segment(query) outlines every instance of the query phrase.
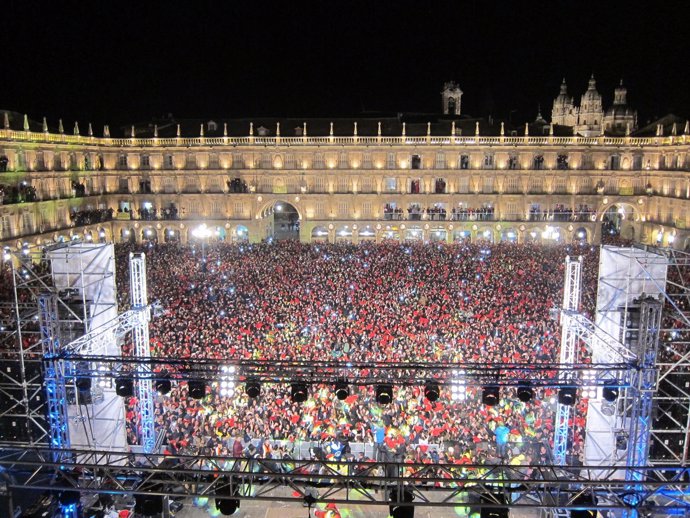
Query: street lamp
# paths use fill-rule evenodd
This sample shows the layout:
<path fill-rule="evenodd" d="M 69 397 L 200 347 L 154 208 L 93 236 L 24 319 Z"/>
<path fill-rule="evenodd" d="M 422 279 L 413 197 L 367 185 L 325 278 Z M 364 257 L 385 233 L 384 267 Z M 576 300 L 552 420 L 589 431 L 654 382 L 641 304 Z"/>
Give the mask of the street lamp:
<path fill-rule="evenodd" d="M 192 231 L 192 235 L 196 238 L 200 239 L 202 244 L 202 262 L 205 268 L 206 259 L 205 246 L 206 241 L 212 234 L 211 229 L 204 223 Z"/>

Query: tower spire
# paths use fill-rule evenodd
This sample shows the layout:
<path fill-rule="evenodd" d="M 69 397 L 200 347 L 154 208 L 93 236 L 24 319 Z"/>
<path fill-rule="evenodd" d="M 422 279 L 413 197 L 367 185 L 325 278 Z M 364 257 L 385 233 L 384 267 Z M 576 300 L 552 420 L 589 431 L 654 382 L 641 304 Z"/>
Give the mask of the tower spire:
<path fill-rule="evenodd" d="M 30 129 L 28 118 L 28 114 L 24 114 L 23 127 L 24 131 L 29 131 Z"/>
<path fill-rule="evenodd" d="M 75 121 L 74 126 L 74 127 L 73 131 L 74 135 L 78 136 L 80 134 L 79 129 L 78 121 Z"/>
<path fill-rule="evenodd" d="M 10 128 L 9 117 L 7 112 L 5 111 L 3 114 L 3 123 L 4 129 L 8 129 Z"/>
<path fill-rule="evenodd" d="M 61 118 L 59 119 L 58 130 L 60 134 L 64 134 L 64 128 L 63 123 Z"/>
<path fill-rule="evenodd" d="M 87 132 L 89 137 L 93 137 L 93 130 L 91 122 L 89 122 Z"/>
<path fill-rule="evenodd" d="M 46 117 L 43 117 L 42 122 L 42 130 L 44 133 L 48 133 L 48 127 Z"/>

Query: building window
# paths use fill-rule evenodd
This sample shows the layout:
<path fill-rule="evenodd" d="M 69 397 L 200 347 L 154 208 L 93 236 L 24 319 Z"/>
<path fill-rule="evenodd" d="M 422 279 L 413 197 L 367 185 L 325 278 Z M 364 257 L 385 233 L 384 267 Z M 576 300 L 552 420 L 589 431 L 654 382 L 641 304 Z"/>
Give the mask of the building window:
<path fill-rule="evenodd" d="M 484 160 L 483 162 L 484 168 L 489 169 L 493 168 L 494 164 L 494 156 L 491 154 L 487 154 L 484 156 Z"/>
<path fill-rule="evenodd" d="M 124 154 L 122 154 L 118 156 L 118 169 L 127 169 L 127 156 Z"/>
<path fill-rule="evenodd" d="M 167 154 L 164 158 L 164 168 L 167 169 L 173 169 L 174 166 L 173 161 L 173 157 L 171 154 Z"/>
<path fill-rule="evenodd" d="M 397 179 L 393 177 L 388 177 L 384 179 L 384 188 L 385 192 L 396 192 L 397 190 Z"/>
<path fill-rule="evenodd" d="M 437 152 L 436 156 L 435 165 L 436 169 L 446 169 L 446 160 L 445 153 L 441 152 Z"/>
<path fill-rule="evenodd" d="M 315 214 L 318 220 L 319 219 L 324 219 L 325 213 L 325 206 L 324 202 L 316 202 L 315 207 Z"/>
<path fill-rule="evenodd" d="M 322 176 L 319 176 L 314 178 L 314 192 L 317 193 L 323 193 L 327 192 L 327 185 L 326 178 Z"/>
<path fill-rule="evenodd" d="M 339 217 L 345 218 L 349 217 L 349 204 L 346 202 L 339 202 L 338 207 L 338 213 Z"/>
<path fill-rule="evenodd" d="M 483 187 L 482 192 L 485 193 L 493 193 L 494 191 L 494 181 L 493 177 L 489 176 L 485 176 L 483 180 Z"/>
<path fill-rule="evenodd" d="M 365 219 L 370 219 L 372 216 L 372 204 L 369 202 L 366 202 L 362 203 L 362 217 Z"/>
<path fill-rule="evenodd" d="M 510 155 L 508 159 L 507 165 L 508 169 L 513 170 L 517 170 L 519 165 L 517 156 L 513 155 Z"/>
<path fill-rule="evenodd" d="M 436 180 L 435 178 L 434 188 L 434 192 L 437 194 L 442 194 L 446 192 L 446 182 L 444 178 L 437 178 Z"/>
<path fill-rule="evenodd" d="M 564 154 L 559 154 L 557 157 L 557 169 L 561 170 L 565 170 L 568 169 L 568 156 Z"/>
<path fill-rule="evenodd" d="M 458 193 L 465 194 L 469 193 L 469 178 L 465 176 L 458 179 Z"/>
<path fill-rule="evenodd" d="M 535 155 L 533 159 L 533 169 L 538 170 L 542 170 L 544 165 L 544 159 L 543 155 Z"/>
<path fill-rule="evenodd" d="M 468 155 L 461 155 L 460 158 L 460 169 L 465 169 L 463 170 L 469 169 L 470 162 L 469 157 Z"/>
<path fill-rule="evenodd" d="M 387 168 L 390 169 L 396 169 L 397 167 L 396 158 L 395 153 L 388 153 L 387 164 Z"/>
<path fill-rule="evenodd" d="M 421 169 L 421 156 L 419 155 L 412 155 L 411 160 L 411 169 Z"/>
<path fill-rule="evenodd" d="M 144 169 L 150 169 L 150 156 L 148 155 L 143 155 L 141 158 L 141 168 Z"/>
<path fill-rule="evenodd" d="M 350 190 L 350 182 L 348 177 L 339 177 L 338 180 L 338 192 L 341 193 L 348 193 Z"/>

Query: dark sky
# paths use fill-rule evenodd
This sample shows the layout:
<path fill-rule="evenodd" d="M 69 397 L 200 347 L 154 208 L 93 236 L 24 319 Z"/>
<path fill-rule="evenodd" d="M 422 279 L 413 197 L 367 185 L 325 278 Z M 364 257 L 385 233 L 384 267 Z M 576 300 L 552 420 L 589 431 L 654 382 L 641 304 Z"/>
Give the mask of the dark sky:
<path fill-rule="evenodd" d="M 671 112 L 690 116 L 690 67 L 687 62 L 690 2 L 544 1 L 386 1 L 234 1 L 86 2 L 75 3 L 4 0 L 0 32 L 0 61 L 4 67 L 0 84 L 0 108 L 26 112 L 34 119 L 62 117 L 69 129 L 74 119 L 115 126 L 171 113 L 178 117 L 303 116 L 346 116 L 368 111 L 439 111 L 441 83 L 454 78 L 463 90 L 463 113 L 504 117 L 514 109 L 513 120 L 533 119 L 540 101 L 547 117 L 562 77 L 567 77 L 570 93 L 580 96 L 592 71 L 608 106 L 614 87 L 622 76 L 629 89 L 629 102 L 640 111 L 640 122 Z"/>

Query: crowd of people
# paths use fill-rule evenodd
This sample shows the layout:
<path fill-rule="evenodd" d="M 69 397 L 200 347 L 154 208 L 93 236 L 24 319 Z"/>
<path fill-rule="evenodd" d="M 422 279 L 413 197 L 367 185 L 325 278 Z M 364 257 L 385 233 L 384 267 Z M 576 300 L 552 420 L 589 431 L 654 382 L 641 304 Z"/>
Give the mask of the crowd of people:
<path fill-rule="evenodd" d="M 154 355 L 170 358 L 210 358 L 231 366 L 234 360 L 315 360 L 449 363 L 474 362 L 535 364 L 556 361 L 559 353 L 559 328 L 548 312 L 561 301 L 566 254 L 585 255 L 585 308 L 592 311 L 598 248 L 504 244 L 413 245 L 409 244 L 334 245 L 282 242 L 274 244 L 214 245 L 207 248 L 204 266 L 199 249 L 172 244 L 146 247 L 149 297 L 165 310 L 151 322 L 150 333 Z M 225 455 L 285 455 L 304 443 L 317 444 L 324 457 L 353 454 L 342 443 L 371 445 L 359 452 L 369 458 L 426 462 L 483 462 L 504 455 L 527 455 L 523 460 L 548 461 L 553 433 L 555 389 L 540 388 L 529 403 L 520 402 L 512 388 L 503 386 L 499 403 L 492 407 L 481 404 L 481 387 L 469 386 L 461 399 L 443 385 L 440 398 L 432 403 L 425 398 L 422 384 L 396 386 L 392 404 L 378 405 L 372 386 L 353 386 L 346 400 L 337 400 L 330 385 L 312 385 L 306 403 L 292 402 L 289 386 L 265 383 L 258 398 L 249 398 L 240 382 L 230 394 L 222 395 L 220 385 L 213 382 L 202 400 L 190 398 L 188 384 L 183 381 L 156 402 L 157 422 L 166 432 L 168 450 Z M 127 306 L 127 255 L 137 244 L 117 245 L 120 307 Z M 581 451 L 584 407 L 575 412 L 570 449 L 576 457 Z M 137 440 L 137 412 L 131 406 L 128 417 L 130 442 Z M 499 451 L 496 446 L 498 436 L 512 447 Z"/>
<path fill-rule="evenodd" d="M 72 209 L 70 213 L 70 221 L 76 226 L 80 226 L 94 224 L 96 223 L 109 221 L 113 219 L 114 210 L 111 208 L 106 209 L 85 209 L 77 211 L 76 209 Z"/>

